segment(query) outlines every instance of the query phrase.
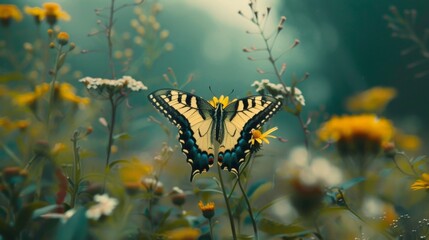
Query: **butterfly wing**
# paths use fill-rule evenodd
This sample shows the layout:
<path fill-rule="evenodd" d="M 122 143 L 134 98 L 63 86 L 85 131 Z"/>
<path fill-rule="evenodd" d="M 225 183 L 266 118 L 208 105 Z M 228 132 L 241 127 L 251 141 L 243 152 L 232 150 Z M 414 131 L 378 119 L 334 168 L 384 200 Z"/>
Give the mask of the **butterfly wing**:
<path fill-rule="evenodd" d="M 211 131 L 213 122 L 211 114 L 215 109 L 205 100 L 192 94 L 172 89 L 162 89 L 154 92 L 148 96 L 149 100 L 155 108 L 165 115 L 170 121 L 179 128 L 179 141 L 182 148 L 182 152 L 187 156 L 187 162 L 192 166 L 192 171 L 190 180 L 192 181 L 195 175 L 209 170 L 214 161 L 214 150 L 211 138 Z"/>
<path fill-rule="evenodd" d="M 244 98 L 230 103 L 224 110 L 226 116 L 224 121 L 225 137 L 219 148 L 218 158 L 218 162 L 221 166 L 221 168 L 229 171 L 238 174 L 240 165 L 244 162 L 245 157 L 250 151 L 251 129 L 258 129 L 280 109 L 281 101 L 269 96 L 251 96 L 253 97 Z"/>

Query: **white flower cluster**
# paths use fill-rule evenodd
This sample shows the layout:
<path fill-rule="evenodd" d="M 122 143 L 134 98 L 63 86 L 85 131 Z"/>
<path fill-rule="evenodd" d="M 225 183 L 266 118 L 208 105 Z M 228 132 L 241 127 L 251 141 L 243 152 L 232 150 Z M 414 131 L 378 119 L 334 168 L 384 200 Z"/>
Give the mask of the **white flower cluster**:
<path fill-rule="evenodd" d="M 251 86 L 256 88 L 257 92 L 262 94 L 265 90 L 276 98 L 281 99 L 285 98 L 292 92 L 292 88 L 290 87 L 286 87 L 286 90 L 281 83 L 277 84 L 271 83 L 270 80 L 266 79 L 262 79 L 261 81 L 254 81 L 254 82 Z M 293 90 L 294 92 L 294 96 L 295 100 L 301 104 L 303 106 L 305 106 L 305 100 L 303 95 L 302 94 L 301 90 L 300 90 L 296 87 L 295 86 Z"/>
<path fill-rule="evenodd" d="M 108 79 L 98 78 L 86 77 L 79 80 L 79 82 L 81 82 L 85 84 L 89 90 L 92 89 L 99 89 L 105 87 L 110 87 L 114 88 L 119 87 L 117 88 L 122 88 L 126 87 L 132 91 L 136 91 L 147 90 L 147 87 L 140 81 L 138 81 L 129 76 L 123 76 L 122 78 L 114 80 Z"/>
<path fill-rule="evenodd" d="M 316 157 L 312 159 L 308 159 L 308 154 L 307 150 L 303 147 L 295 147 L 290 153 L 288 158 L 283 165 L 278 168 L 278 173 L 281 177 L 285 178 L 294 177 L 298 177 L 301 182 L 309 186 L 317 184 L 321 184 L 324 186 L 335 186 L 341 183 L 343 179 L 342 173 L 339 168 L 331 164 L 327 159 L 320 157 Z"/>
<path fill-rule="evenodd" d="M 86 217 L 90 219 L 97 220 L 103 215 L 108 216 L 110 215 L 118 204 L 119 203 L 117 199 L 113 198 L 111 198 L 106 194 L 100 195 L 98 194 L 94 196 L 94 201 L 98 203 L 94 205 L 89 208 L 86 212 Z"/>

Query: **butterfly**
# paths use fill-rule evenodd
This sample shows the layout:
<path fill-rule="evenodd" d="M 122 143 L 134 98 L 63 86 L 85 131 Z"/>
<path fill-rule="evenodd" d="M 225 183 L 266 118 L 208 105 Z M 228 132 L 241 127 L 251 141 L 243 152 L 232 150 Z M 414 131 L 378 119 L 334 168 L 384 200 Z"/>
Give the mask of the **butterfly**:
<path fill-rule="evenodd" d="M 190 93 L 173 89 L 160 89 L 147 96 L 152 105 L 171 121 L 170 122 L 177 126 L 179 130 L 179 141 L 182 148 L 182 152 L 187 156 L 187 162 L 191 165 L 192 169 L 190 180 L 191 182 L 195 175 L 209 170 L 214 162 L 214 155 L 216 149 L 218 163 L 222 169 L 238 174 L 240 165 L 244 162 L 246 155 L 250 153 L 251 149 L 251 145 L 249 142 L 252 136 L 251 130 L 259 128 L 280 109 L 281 101 L 269 96 L 252 96 L 232 101 L 228 104 L 228 97 L 213 98 L 213 100 L 209 101 Z"/>

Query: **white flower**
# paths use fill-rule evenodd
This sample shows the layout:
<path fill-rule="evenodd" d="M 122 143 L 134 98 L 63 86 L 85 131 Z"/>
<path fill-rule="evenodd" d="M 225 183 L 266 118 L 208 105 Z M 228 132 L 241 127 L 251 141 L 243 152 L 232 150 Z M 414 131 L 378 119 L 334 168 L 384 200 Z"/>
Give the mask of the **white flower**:
<path fill-rule="evenodd" d="M 98 78 L 86 77 L 79 80 L 79 82 L 81 82 L 85 84 L 86 85 L 88 90 L 93 89 L 98 89 L 102 90 L 104 88 L 125 88 L 125 87 L 132 91 L 136 91 L 147 90 L 147 87 L 140 81 L 138 81 L 129 76 L 123 76 L 123 77 L 115 80 Z"/>
<path fill-rule="evenodd" d="M 94 201 L 98 203 L 94 205 L 89 208 L 86 212 L 86 217 L 90 219 L 97 220 L 103 215 L 108 216 L 110 215 L 118 204 L 119 203 L 117 199 L 113 198 L 111 198 L 106 194 L 100 195 L 98 194 L 94 196 Z"/>
<path fill-rule="evenodd" d="M 303 106 L 305 106 L 305 100 L 303 95 L 302 94 L 301 90 L 300 90 L 296 87 L 292 88 L 287 86 L 285 90 L 284 86 L 281 83 L 277 84 L 272 83 L 267 79 L 263 79 L 259 82 L 260 81 L 254 81 L 252 85 L 250 86 L 255 87 L 257 92 L 262 94 L 265 90 L 276 98 L 280 99 L 284 99 L 288 97 L 288 95 L 292 93 L 292 89 L 294 94 L 295 95 L 293 95 L 296 101 Z"/>

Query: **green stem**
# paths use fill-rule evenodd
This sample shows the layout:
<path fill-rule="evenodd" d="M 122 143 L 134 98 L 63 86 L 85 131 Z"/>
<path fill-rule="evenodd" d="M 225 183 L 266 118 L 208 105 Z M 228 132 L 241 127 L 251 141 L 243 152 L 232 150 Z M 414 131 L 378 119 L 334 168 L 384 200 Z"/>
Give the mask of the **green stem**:
<path fill-rule="evenodd" d="M 79 133 L 78 131 L 75 131 L 72 138 L 74 158 L 73 173 L 73 190 L 70 204 L 71 208 L 74 208 L 76 201 L 77 196 L 80 183 L 81 167 L 79 152 L 79 146 L 77 146 L 77 144 Z"/>
<path fill-rule="evenodd" d="M 48 112 L 46 122 L 48 130 L 48 138 L 50 134 L 52 129 L 51 122 L 50 124 L 51 114 L 53 109 L 55 90 L 55 84 L 56 82 L 59 69 L 58 65 L 59 63 L 59 59 L 61 55 L 62 51 L 62 45 L 60 45 L 58 49 L 57 54 L 55 61 L 53 72 L 52 74 L 53 74 L 52 80 L 50 84 L 50 94 Z"/>
<path fill-rule="evenodd" d="M 220 181 L 223 194 L 225 203 L 227 208 L 231 228 L 232 236 L 234 240 L 237 239 L 235 228 L 234 220 L 232 214 L 232 213 L 229 202 L 226 192 L 222 176 L 221 170 L 219 164 L 217 167 L 218 170 L 219 180 Z"/>
<path fill-rule="evenodd" d="M 254 217 L 253 214 L 250 202 L 244 188 L 243 187 L 240 179 L 240 175 L 237 175 L 237 179 L 238 183 L 239 186 L 243 196 L 247 205 L 248 210 L 249 214 L 249 216 L 251 219 L 254 232 L 255 236 L 255 239 L 258 240 L 258 232 L 256 222 Z"/>
<path fill-rule="evenodd" d="M 213 229 L 211 218 L 208 219 L 209 223 L 210 235 L 211 240 L 214 240 Z"/>
<path fill-rule="evenodd" d="M 112 79 L 115 79 L 115 67 L 113 59 L 113 48 L 112 33 L 113 29 L 114 19 L 115 7 L 114 9 L 115 4 L 115 0 L 111 0 L 110 13 L 109 19 L 109 23 L 107 29 L 106 28 L 107 34 L 108 48 L 109 64 L 110 70 L 111 68 Z"/>
<path fill-rule="evenodd" d="M 109 99 L 110 104 L 111 108 L 111 117 L 109 125 L 109 134 L 107 148 L 105 170 L 105 174 L 103 188 L 103 192 L 105 192 L 106 184 L 107 177 L 110 171 L 109 167 L 111 154 L 111 148 L 113 144 L 113 135 L 115 123 L 117 106 L 113 94 L 110 94 Z"/>

